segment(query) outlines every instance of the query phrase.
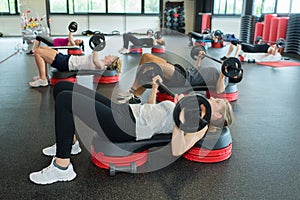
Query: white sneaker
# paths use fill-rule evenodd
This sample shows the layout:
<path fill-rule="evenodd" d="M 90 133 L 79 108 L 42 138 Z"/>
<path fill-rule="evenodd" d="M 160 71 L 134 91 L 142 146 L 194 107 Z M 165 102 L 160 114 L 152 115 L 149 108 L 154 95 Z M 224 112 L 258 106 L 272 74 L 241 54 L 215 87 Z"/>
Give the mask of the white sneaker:
<path fill-rule="evenodd" d="M 35 81 L 41 78 L 40 77 L 39 75 L 35 75 L 37 76 L 33 76 L 33 80 Z M 49 79 L 49 77 L 47 76 L 48 81 Z"/>
<path fill-rule="evenodd" d="M 40 77 L 38 74 L 37 76 L 33 76 L 33 80 L 35 81 L 41 78 Z"/>
<path fill-rule="evenodd" d="M 33 87 L 37 87 L 44 86 L 42 87 L 48 86 L 49 82 L 48 84 L 48 80 L 37 79 L 37 80 L 30 82 L 29 83 L 30 86 Z"/>
<path fill-rule="evenodd" d="M 131 97 L 132 93 L 128 90 L 123 92 L 118 93 L 118 97 L 121 98 L 126 98 Z"/>
<path fill-rule="evenodd" d="M 130 52 L 130 50 L 128 49 L 123 48 L 119 50 L 119 53 L 124 54 L 129 54 Z"/>
<path fill-rule="evenodd" d="M 42 151 L 44 155 L 49 156 L 56 156 L 56 144 L 55 144 L 51 146 L 43 149 Z M 78 140 L 72 145 L 71 154 L 74 155 L 78 154 L 82 151 L 81 150 Z"/>
<path fill-rule="evenodd" d="M 29 176 L 30 180 L 35 183 L 38 184 L 50 184 L 59 181 L 70 181 L 74 179 L 77 175 L 74 170 L 73 167 L 74 166 L 70 163 L 67 169 L 65 170 L 60 169 L 54 166 L 55 157 L 54 159 L 53 157 L 51 164 L 47 167 L 45 168 L 40 171 L 31 173 Z"/>

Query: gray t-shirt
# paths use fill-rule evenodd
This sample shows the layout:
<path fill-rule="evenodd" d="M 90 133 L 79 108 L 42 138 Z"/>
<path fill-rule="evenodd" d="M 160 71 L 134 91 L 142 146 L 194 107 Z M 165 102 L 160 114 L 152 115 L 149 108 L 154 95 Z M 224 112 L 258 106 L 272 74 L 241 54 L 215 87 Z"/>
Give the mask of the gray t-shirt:
<path fill-rule="evenodd" d="M 173 117 L 173 112 L 175 105 L 175 103 L 170 101 L 165 101 L 155 104 L 130 104 L 130 107 L 135 118 L 136 122 L 136 140 L 150 139 L 153 135 L 158 133 L 163 134 L 165 133 L 168 134 L 172 133 L 174 124 Z"/>
<path fill-rule="evenodd" d="M 187 80 L 188 80 L 190 85 L 193 86 L 216 86 L 220 73 L 220 72 L 217 68 L 213 67 L 202 67 L 202 66 L 198 68 L 200 69 L 193 67 L 187 69 Z M 226 76 L 224 82 L 225 86 L 229 85 L 228 84 L 229 80 Z"/>

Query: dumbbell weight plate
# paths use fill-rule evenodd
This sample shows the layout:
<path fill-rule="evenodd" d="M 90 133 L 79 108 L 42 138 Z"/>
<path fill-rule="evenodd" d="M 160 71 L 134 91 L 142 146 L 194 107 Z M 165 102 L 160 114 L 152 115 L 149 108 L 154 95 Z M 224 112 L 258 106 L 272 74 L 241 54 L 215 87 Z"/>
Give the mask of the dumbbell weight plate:
<path fill-rule="evenodd" d="M 230 78 L 234 78 L 234 77 L 239 75 L 239 74 L 242 69 L 242 65 L 239 59 L 234 57 L 229 57 L 231 58 L 228 58 L 223 62 L 222 67 L 222 73 L 226 76 Z"/>
<path fill-rule="evenodd" d="M 105 36 L 103 34 L 99 33 L 97 34 L 95 34 L 90 38 L 89 43 L 90 48 L 95 51 L 100 51 L 104 49 L 106 44 L 105 40 Z"/>
<path fill-rule="evenodd" d="M 281 38 L 279 38 L 276 42 L 276 46 L 279 48 L 284 48 L 285 46 L 285 39 Z"/>
<path fill-rule="evenodd" d="M 148 35 L 152 37 L 154 32 L 152 29 L 148 29 L 146 33 L 146 35 Z"/>
<path fill-rule="evenodd" d="M 77 22 L 74 21 L 70 23 L 68 27 L 69 31 L 72 32 L 76 32 L 78 28 L 78 26 Z"/>
<path fill-rule="evenodd" d="M 139 67 L 137 74 L 137 78 L 140 84 L 143 85 L 148 84 L 152 82 L 152 78 L 158 75 L 162 78 L 163 78 L 163 72 L 161 68 L 158 64 L 154 63 L 150 62 L 152 63 L 145 63 Z"/>
<path fill-rule="evenodd" d="M 206 49 L 201 45 L 197 45 L 193 47 L 190 53 L 190 57 L 191 55 L 192 59 L 197 60 L 199 52 L 202 51 L 204 51 L 206 54 Z"/>
<path fill-rule="evenodd" d="M 210 104 L 207 99 L 207 98 L 202 95 L 198 94 L 199 95 L 191 96 L 186 96 L 181 99 L 176 105 L 174 109 L 173 116 L 174 121 L 177 127 L 182 130 L 186 132 L 192 133 L 200 130 L 204 128 L 210 122 L 211 114 L 211 108 Z M 183 117 L 184 115 L 184 123 L 180 118 L 182 110 L 184 112 Z M 203 117 L 203 112 L 205 113 Z"/>
<path fill-rule="evenodd" d="M 160 31 L 156 31 L 154 34 L 154 38 L 157 39 L 161 39 L 162 37 L 162 33 Z"/>

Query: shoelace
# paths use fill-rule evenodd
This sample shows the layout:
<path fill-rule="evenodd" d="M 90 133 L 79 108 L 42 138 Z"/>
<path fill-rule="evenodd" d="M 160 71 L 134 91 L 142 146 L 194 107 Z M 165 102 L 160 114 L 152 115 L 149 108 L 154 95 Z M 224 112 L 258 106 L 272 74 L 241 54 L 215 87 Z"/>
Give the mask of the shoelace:
<path fill-rule="evenodd" d="M 54 165 L 52 163 L 51 165 L 45 168 L 41 171 L 41 175 L 42 174 L 47 171 L 54 167 Z"/>

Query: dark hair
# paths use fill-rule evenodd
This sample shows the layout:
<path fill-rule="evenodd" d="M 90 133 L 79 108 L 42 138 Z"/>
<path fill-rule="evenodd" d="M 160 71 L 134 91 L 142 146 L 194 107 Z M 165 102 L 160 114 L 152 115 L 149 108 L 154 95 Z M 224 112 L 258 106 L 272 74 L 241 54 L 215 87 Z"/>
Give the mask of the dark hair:
<path fill-rule="evenodd" d="M 257 36 L 255 39 L 255 44 L 257 44 L 262 40 L 263 42 L 263 40 L 262 36 Z"/>
<path fill-rule="evenodd" d="M 82 41 L 79 45 L 79 48 L 80 46 L 83 52 L 84 50 L 84 41 L 82 39 Z"/>

